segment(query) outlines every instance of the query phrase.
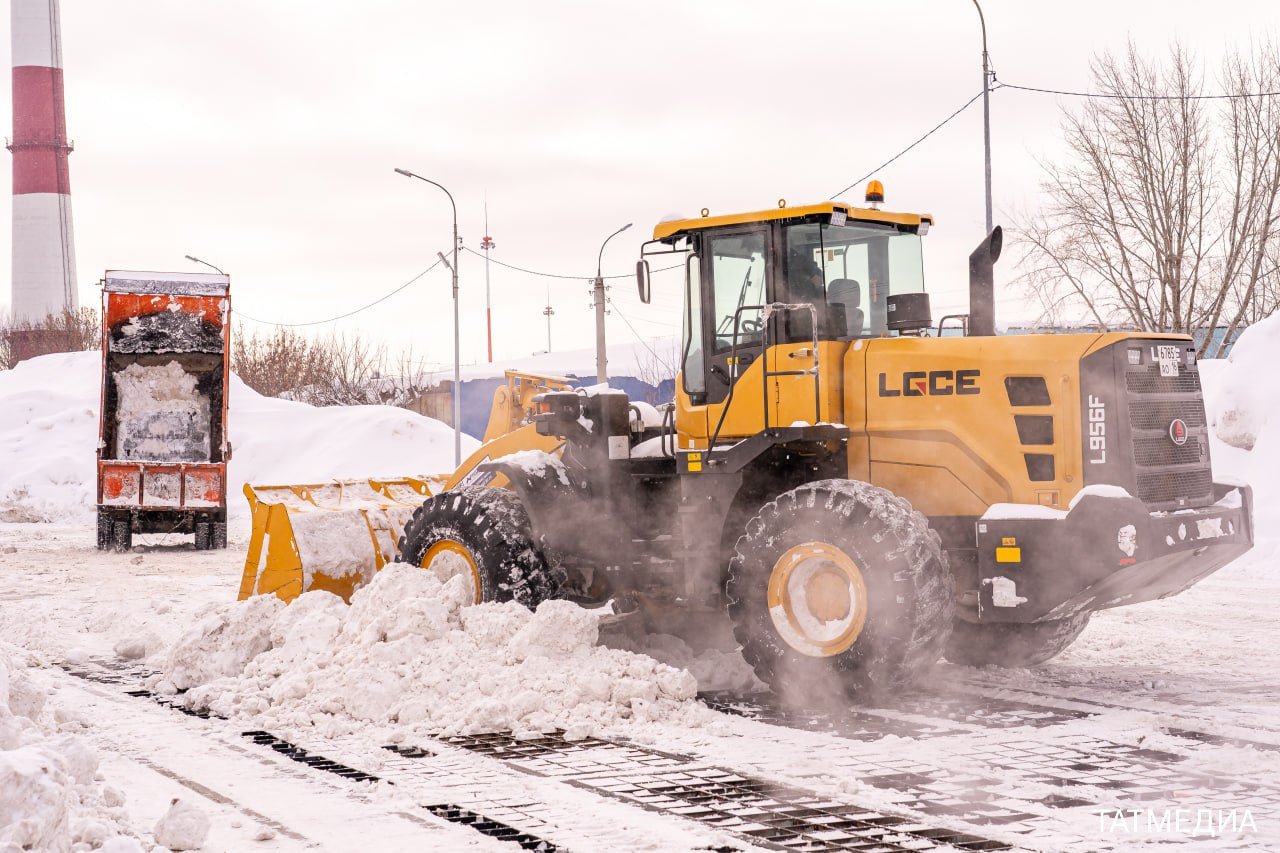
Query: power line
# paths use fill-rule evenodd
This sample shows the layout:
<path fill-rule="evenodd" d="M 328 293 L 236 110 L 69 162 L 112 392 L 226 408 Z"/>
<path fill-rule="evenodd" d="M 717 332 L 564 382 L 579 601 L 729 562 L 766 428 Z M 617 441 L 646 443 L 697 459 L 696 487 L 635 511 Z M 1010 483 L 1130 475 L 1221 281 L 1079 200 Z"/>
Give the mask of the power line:
<path fill-rule="evenodd" d="M 370 308 L 382 302 L 415 283 L 440 264 L 439 259 L 424 270 L 415 276 L 379 298 L 361 307 L 337 316 L 326 319 L 296 323 L 285 323 L 262 320 L 251 316 L 238 309 L 234 312 L 236 316 L 264 325 L 271 325 L 281 327 L 303 327 L 323 324 L 347 318 Z"/>
<path fill-rule="evenodd" d="M 1139 100 L 1225 100 L 1268 97 L 1279 96 L 1280 92 L 1267 92 L 1224 94 L 1170 95 L 1158 95 L 1103 93 L 1085 92 L 1025 86 L 997 81 L 994 89 L 1006 88 L 1029 92 L 1096 99 Z"/>
<path fill-rule="evenodd" d="M 960 107 L 919 138 L 893 156 L 878 167 L 860 178 L 854 181 L 848 186 L 836 193 L 832 194 L 829 198 L 834 199 L 857 186 L 882 170 L 927 139 L 937 131 L 957 117 L 982 96 L 983 92 L 978 92 Z"/>
<path fill-rule="evenodd" d="M 595 275 L 571 275 L 543 272 L 521 267 L 491 258 L 492 263 L 517 271 L 536 276 L 559 279 L 583 281 L 594 281 Z M 620 275 L 601 276 L 604 280 L 633 278 L 633 275 L 624 274 Z M 650 272 L 661 272 L 679 268 L 683 265 L 678 264 L 672 266 L 653 270 Z M 484 256 L 464 245 L 464 250 L 478 257 Z"/>
<path fill-rule="evenodd" d="M 623 320 L 636 339 L 653 357 L 657 361 L 670 371 L 674 366 L 669 364 L 652 348 L 648 342 L 643 339 L 627 317 L 617 306 L 610 297 L 606 294 L 606 300 L 614 309 Z"/>

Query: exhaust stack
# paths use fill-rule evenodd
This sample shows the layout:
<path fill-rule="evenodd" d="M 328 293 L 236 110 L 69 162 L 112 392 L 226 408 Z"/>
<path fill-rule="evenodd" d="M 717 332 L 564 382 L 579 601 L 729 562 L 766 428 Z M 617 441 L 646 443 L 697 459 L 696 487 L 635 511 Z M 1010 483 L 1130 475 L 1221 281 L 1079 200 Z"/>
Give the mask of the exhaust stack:
<path fill-rule="evenodd" d="M 1001 253 L 1002 245 L 1002 227 L 996 226 L 969 257 L 969 278 L 970 304 L 968 324 L 968 336 L 994 336 L 996 332 L 994 313 L 994 285 L 993 268 Z"/>
<path fill-rule="evenodd" d="M 69 183 L 68 156 L 70 149 L 66 129 L 58 0 L 11 0 L 13 136 L 7 147 L 13 156 L 12 286 L 11 312 L 15 321 L 37 323 L 49 316 L 78 308 Z"/>

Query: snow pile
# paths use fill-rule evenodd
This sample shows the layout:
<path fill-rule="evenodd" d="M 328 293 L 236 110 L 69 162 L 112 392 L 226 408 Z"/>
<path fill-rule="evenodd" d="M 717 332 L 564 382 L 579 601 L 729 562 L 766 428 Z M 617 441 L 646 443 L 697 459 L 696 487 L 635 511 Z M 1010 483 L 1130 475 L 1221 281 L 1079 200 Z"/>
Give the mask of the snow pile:
<path fill-rule="evenodd" d="M 1207 412 L 1211 426 L 1211 455 L 1216 479 L 1246 482 L 1253 487 L 1257 546 L 1243 561 L 1251 562 L 1254 572 L 1275 571 L 1274 561 L 1268 559 L 1280 546 L 1280 398 L 1271 379 L 1273 365 L 1280 362 L 1280 318 L 1279 314 L 1250 327 L 1240 338 L 1228 360 L 1206 360 L 1200 362 Z"/>
<path fill-rule="evenodd" d="M 230 392 L 229 430 L 233 451 L 229 469 L 228 505 L 233 515 L 247 515 L 247 504 L 239 497 L 244 483 L 315 483 L 337 478 L 382 477 L 430 474 L 453 470 L 453 431 L 440 422 L 403 409 L 386 406 L 315 407 L 302 403 L 261 396 L 232 376 Z M 95 504 L 101 357 L 97 351 L 41 356 L 0 372 L 0 521 L 86 521 Z M 151 399 L 166 399 L 154 382 L 128 382 L 120 391 L 141 387 Z M 469 454 L 479 443 L 464 435 L 462 452 Z"/>
<path fill-rule="evenodd" d="M 151 686 L 160 693 L 184 691 L 188 705 L 285 731 L 308 730 L 327 737 L 370 730 L 394 743 L 419 735 L 509 730 L 525 736 L 558 728 L 577 738 L 629 721 L 674 720 L 687 727 L 703 723 L 710 712 L 693 700 L 697 684 L 690 674 L 631 652 L 597 646 L 597 615 L 566 601 L 548 601 L 534 613 L 513 602 L 463 606 L 474 598 L 466 577 L 454 577 L 445 583 L 419 568 L 393 563 L 353 595 L 350 607 L 326 591 L 307 592 L 287 607 L 274 597 L 262 596 L 215 609 L 171 648 Z"/>
<path fill-rule="evenodd" d="M 1280 356 L 1280 314 L 1249 327 L 1240 337 L 1227 360 L 1201 361 L 1200 366 L 1205 385 L 1206 404 L 1216 436 L 1227 445 L 1250 451 L 1262 435 L 1270 429 L 1280 429 L 1280 399 L 1275 392 L 1274 383 L 1268 380 Z"/>
<path fill-rule="evenodd" d="M 96 353 L 53 354 L 25 362 L 13 369 L 0 372 L 0 521 L 41 521 L 58 519 L 90 510 L 95 500 L 95 449 L 98 439 L 100 356 Z"/>
<path fill-rule="evenodd" d="M 116 852 L 143 850 L 128 833 L 123 794 L 98 782 L 98 759 L 84 740 L 66 732 L 82 726 L 75 713 L 48 706 L 48 690 L 27 667 L 19 651 L 0 644 L 0 849 L 70 850 L 73 843 L 95 849 L 109 843 Z"/>

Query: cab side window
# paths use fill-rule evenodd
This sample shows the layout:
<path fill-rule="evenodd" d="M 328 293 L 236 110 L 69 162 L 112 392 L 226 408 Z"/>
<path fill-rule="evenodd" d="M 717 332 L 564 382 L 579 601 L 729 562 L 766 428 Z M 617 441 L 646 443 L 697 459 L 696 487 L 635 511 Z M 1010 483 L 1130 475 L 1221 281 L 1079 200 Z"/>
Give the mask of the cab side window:
<path fill-rule="evenodd" d="M 712 314 L 715 353 L 728 352 L 734 345 L 735 325 L 738 347 L 760 345 L 763 339 L 763 326 L 761 306 L 765 303 L 766 245 L 766 231 L 712 237 L 707 243 L 713 281 L 713 299 Z"/>

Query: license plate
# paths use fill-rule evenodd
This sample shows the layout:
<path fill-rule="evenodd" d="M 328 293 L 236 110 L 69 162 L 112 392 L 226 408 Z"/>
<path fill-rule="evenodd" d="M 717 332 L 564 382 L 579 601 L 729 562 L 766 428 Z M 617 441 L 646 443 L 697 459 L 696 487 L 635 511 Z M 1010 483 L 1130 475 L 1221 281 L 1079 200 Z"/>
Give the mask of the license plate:
<path fill-rule="evenodd" d="M 1162 377 L 1175 377 L 1179 375 L 1180 355 L 1179 347 L 1174 346 L 1160 346 L 1152 348 L 1158 360 Z"/>

